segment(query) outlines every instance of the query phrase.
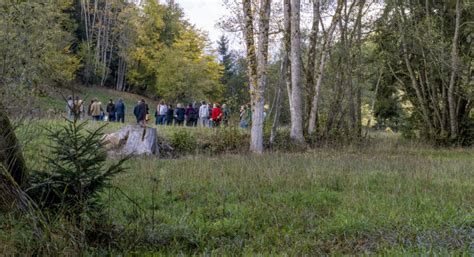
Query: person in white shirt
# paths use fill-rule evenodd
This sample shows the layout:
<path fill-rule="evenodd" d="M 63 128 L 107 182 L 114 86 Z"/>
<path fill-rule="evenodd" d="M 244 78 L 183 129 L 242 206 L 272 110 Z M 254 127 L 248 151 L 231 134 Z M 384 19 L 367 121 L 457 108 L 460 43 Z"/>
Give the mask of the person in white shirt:
<path fill-rule="evenodd" d="M 166 116 L 168 111 L 168 107 L 162 100 L 158 106 L 157 105 L 156 116 L 156 124 L 159 125 L 165 125 L 166 123 Z"/>
<path fill-rule="evenodd" d="M 208 127 L 209 125 L 209 108 L 205 101 L 203 101 L 199 109 L 199 125 L 203 126 L 204 127 Z"/>
<path fill-rule="evenodd" d="M 69 96 L 67 99 L 67 113 L 68 119 L 73 120 L 74 118 L 74 101 L 72 96 Z"/>

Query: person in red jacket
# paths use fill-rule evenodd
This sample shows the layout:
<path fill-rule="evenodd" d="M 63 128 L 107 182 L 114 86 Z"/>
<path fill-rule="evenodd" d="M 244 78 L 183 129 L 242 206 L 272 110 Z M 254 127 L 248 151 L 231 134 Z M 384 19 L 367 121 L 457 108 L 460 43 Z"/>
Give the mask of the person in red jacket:
<path fill-rule="evenodd" d="M 219 126 L 223 116 L 223 113 L 219 105 L 214 103 L 212 111 L 211 116 L 212 127 L 217 127 Z"/>

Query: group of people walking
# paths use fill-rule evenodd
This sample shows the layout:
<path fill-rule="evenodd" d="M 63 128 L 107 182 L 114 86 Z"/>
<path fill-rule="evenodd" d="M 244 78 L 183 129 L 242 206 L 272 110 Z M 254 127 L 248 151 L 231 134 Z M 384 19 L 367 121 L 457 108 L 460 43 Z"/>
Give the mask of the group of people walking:
<path fill-rule="evenodd" d="M 92 99 L 87 109 L 87 112 L 85 111 L 84 102 L 78 95 L 75 99 L 70 95 L 67 99 L 67 112 L 69 120 L 74 118 L 83 119 L 88 115 L 92 120 L 99 121 L 106 121 L 115 122 L 115 121 L 125 123 L 125 104 L 122 98 L 115 103 L 111 98 L 104 112 L 102 102 L 95 98 Z"/>
<path fill-rule="evenodd" d="M 203 100 L 200 104 L 191 103 L 186 106 L 182 104 L 177 104 L 175 109 L 172 104 L 166 104 L 163 100 L 157 106 L 155 114 L 156 125 L 173 125 L 182 126 L 184 125 L 192 127 L 198 126 L 207 127 L 218 127 L 222 124 L 227 127 L 230 116 L 230 111 L 226 104 L 220 105 L 216 103 L 215 104 L 207 103 Z"/>
<path fill-rule="evenodd" d="M 221 126 L 228 126 L 230 118 L 230 110 L 226 104 L 221 105 L 217 103 L 212 104 L 205 101 L 198 103 L 191 103 L 186 106 L 180 103 L 175 106 L 162 101 L 156 106 L 155 113 L 155 125 L 170 125 L 195 127 L 197 126 L 214 128 Z M 75 97 L 75 100 L 71 95 L 67 100 L 67 108 L 68 118 L 72 119 L 76 118 L 83 119 L 88 115 L 93 121 L 125 122 L 126 106 L 124 102 L 121 98 L 116 101 L 110 99 L 104 110 L 102 103 L 96 98 L 92 99 L 86 111 L 85 112 L 84 101 L 79 97 Z M 133 111 L 137 124 L 144 126 L 151 120 L 150 109 L 144 99 L 140 99 L 134 107 Z M 250 103 L 240 107 L 240 118 L 239 127 L 246 129 L 251 125 L 252 113 Z"/>

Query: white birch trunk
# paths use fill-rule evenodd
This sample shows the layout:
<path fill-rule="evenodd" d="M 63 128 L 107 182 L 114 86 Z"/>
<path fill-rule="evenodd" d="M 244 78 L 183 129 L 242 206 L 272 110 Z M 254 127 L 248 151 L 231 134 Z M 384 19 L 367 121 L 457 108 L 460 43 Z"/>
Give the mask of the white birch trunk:
<path fill-rule="evenodd" d="M 458 48 L 459 34 L 461 14 L 461 0 L 456 0 L 456 10 L 455 31 L 452 44 L 452 48 L 451 57 L 452 61 L 451 65 L 452 67 L 449 85 L 448 92 L 449 116 L 450 122 L 450 126 L 451 138 L 457 138 L 458 134 L 458 126 L 459 128 L 458 120 L 458 116 L 455 93 L 456 78 L 458 70 Z"/>
<path fill-rule="evenodd" d="M 300 0 L 291 0 L 291 82 L 292 86 L 291 95 L 292 103 L 291 110 L 291 126 L 290 137 L 294 140 L 300 143 L 304 143 L 303 129 L 302 106 L 301 83 L 301 53 L 300 24 Z"/>
<path fill-rule="evenodd" d="M 267 75 L 269 23 L 271 8 L 271 0 L 260 0 L 260 6 L 258 42 L 258 53 L 256 53 L 255 48 L 254 35 L 252 5 L 251 0 L 243 0 L 242 4 L 245 22 L 245 38 L 247 50 L 248 67 L 250 90 L 252 109 L 252 121 L 251 134 L 250 151 L 256 153 L 263 153 L 263 135 L 264 113 L 264 93 L 266 85 Z"/>

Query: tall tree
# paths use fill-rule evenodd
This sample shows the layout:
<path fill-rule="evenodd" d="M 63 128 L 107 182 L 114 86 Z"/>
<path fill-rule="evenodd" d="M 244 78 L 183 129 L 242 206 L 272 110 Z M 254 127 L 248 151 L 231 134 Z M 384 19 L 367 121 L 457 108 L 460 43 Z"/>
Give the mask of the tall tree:
<path fill-rule="evenodd" d="M 218 46 L 218 51 L 220 58 L 220 62 L 224 69 L 222 74 L 221 83 L 227 86 L 231 78 L 234 74 L 234 62 L 232 54 L 229 49 L 229 42 L 228 38 L 224 35 L 223 34 L 217 42 Z"/>
<path fill-rule="evenodd" d="M 458 49 L 460 29 L 461 11 L 461 6 L 462 4 L 460 0 L 456 0 L 455 15 L 455 29 L 453 38 L 452 42 L 451 59 L 451 73 L 448 91 L 449 114 L 450 120 L 451 137 L 455 139 L 458 137 L 458 131 L 459 127 L 458 120 L 458 113 L 456 100 L 455 93 L 459 91 L 456 88 L 456 79 L 458 72 Z"/>
<path fill-rule="evenodd" d="M 318 69 L 316 74 L 317 80 L 316 79 L 315 89 L 312 97 L 310 115 L 308 125 L 308 134 L 314 133 L 317 127 L 320 96 L 321 87 L 324 75 L 324 71 L 326 66 L 326 61 L 329 54 L 328 50 L 330 45 L 332 41 L 333 34 L 335 30 L 341 16 L 341 12 L 344 5 L 344 0 L 338 0 L 336 8 L 330 26 L 325 33 L 321 49 L 318 65 L 317 64 Z"/>
<path fill-rule="evenodd" d="M 294 140 L 300 143 L 304 143 L 303 128 L 303 115 L 301 85 L 301 46 L 300 23 L 300 0 L 291 0 L 291 63 L 291 103 L 292 101 L 291 110 L 291 128 L 290 137 Z"/>
<path fill-rule="evenodd" d="M 254 37 L 255 33 L 254 26 L 254 12 L 251 0 L 243 0 L 242 3 L 245 24 L 244 31 L 247 51 L 248 67 L 250 90 L 252 110 L 252 121 L 251 136 L 250 151 L 257 153 L 263 153 L 263 133 L 264 111 L 264 94 L 266 85 L 267 73 L 268 52 L 269 30 L 269 23 L 271 11 L 271 0 L 260 0 L 258 20 L 258 49 L 255 43 Z"/>

